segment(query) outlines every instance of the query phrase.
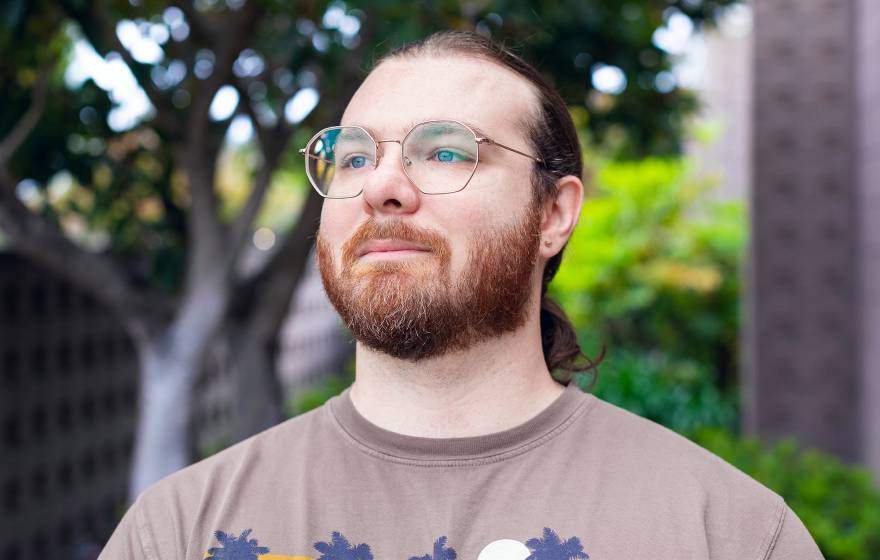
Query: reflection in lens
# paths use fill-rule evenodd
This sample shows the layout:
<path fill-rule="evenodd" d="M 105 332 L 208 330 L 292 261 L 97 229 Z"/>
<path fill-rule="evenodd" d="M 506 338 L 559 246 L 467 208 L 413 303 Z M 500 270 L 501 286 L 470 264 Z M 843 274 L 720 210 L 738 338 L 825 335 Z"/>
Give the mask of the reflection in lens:
<path fill-rule="evenodd" d="M 467 185 L 475 170 L 478 158 L 478 146 L 475 136 L 467 127 L 452 121 L 427 122 L 417 126 L 408 134 L 403 143 L 404 158 L 407 163 L 406 172 L 413 182 L 424 192 L 434 194 L 453 192 L 463 189 Z"/>
<path fill-rule="evenodd" d="M 307 150 L 308 162 L 307 171 L 311 180 L 322 193 L 330 197 L 350 197 L 359 193 L 363 184 L 362 174 L 371 169 L 375 160 L 375 145 L 370 137 L 364 130 L 357 127 L 333 127 L 322 132 L 310 144 Z"/>

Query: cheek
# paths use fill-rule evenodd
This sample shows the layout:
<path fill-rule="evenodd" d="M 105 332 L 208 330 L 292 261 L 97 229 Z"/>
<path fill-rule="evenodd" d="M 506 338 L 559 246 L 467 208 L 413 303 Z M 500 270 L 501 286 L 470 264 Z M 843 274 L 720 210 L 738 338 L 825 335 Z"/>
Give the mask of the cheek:
<path fill-rule="evenodd" d="M 350 215 L 344 207 L 328 207 L 328 203 L 325 200 L 321 215 L 318 233 L 332 253 L 333 259 L 338 266 L 342 244 L 354 233 L 356 221 L 355 217 Z"/>
<path fill-rule="evenodd" d="M 475 205 L 468 208 L 462 208 L 453 216 L 449 216 L 445 223 L 450 224 L 446 229 L 452 253 L 450 265 L 453 278 L 459 278 L 467 270 L 471 256 L 483 235 L 496 230 L 503 225 L 504 210 Z"/>

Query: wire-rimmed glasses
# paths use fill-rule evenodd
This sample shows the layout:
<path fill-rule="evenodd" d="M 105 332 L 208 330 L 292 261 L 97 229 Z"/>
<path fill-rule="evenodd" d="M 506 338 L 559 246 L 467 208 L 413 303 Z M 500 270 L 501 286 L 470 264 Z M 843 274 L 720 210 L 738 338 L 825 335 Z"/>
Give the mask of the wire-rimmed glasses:
<path fill-rule="evenodd" d="M 400 140 L 376 140 L 370 132 L 361 126 L 337 126 L 325 128 L 314 135 L 300 152 L 305 158 L 306 171 L 308 179 L 321 196 L 327 198 L 350 198 L 358 196 L 362 192 L 367 174 L 378 166 L 381 157 L 379 143 L 396 143 L 400 145 L 404 173 L 423 194 L 446 194 L 460 191 L 467 186 L 477 169 L 480 148 L 482 144 L 497 146 L 541 163 L 541 159 L 479 135 L 469 126 L 454 120 L 432 120 L 417 124 Z"/>

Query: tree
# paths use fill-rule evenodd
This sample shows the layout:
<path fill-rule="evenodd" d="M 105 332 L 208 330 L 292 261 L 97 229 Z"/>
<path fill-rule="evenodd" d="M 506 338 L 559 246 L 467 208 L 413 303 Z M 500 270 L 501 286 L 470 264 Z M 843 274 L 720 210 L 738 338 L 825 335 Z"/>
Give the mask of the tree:
<path fill-rule="evenodd" d="M 341 533 L 334 531 L 331 536 L 331 541 L 327 542 L 316 542 L 313 547 L 322 554 L 318 560 L 374 560 L 368 544 L 364 543 L 353 546 L 348 541 Z"/>
<path fill-rule="evenodd" d="M 135 344 L 140 364 L 140 403 L 130 488 L 132 498 L 148 485 L 189 462 L 188 427 L 194 382 L 210 349 L 225 344 L 242 410 L 264 409 L 264 415 L 240 415 L 235 439 L 243 438 L 282 419 L 280 391 L 273 364 L 277 333 L 306 264 L 322 200 L 300 179 L 300 202 L 272 250 L 252 261 L 251 238 L 273 182 L 280 174 L 300 173 L 302 163 L 295 151 L 315 129 L 336 122 L 373 58 L 400 44 L 443 28 L 474 29 L 505 41 L 545 71 L 571 102 L 591 110 L 586 124 L 600 143 L 614 129 L 626 130 L 628 141 L 615 144 L 622 155 L 676 149 L 681 117 L 694 103 L 684 90 L 658 91 L 652 79 L 670 67 L 671 57 L 651 43 L 652 32 L 664 22 L 664 10 L 676 10 L 697 22 L 712 22 L 716 9 L 734 0 L 677 0 L 663 4 L 643 0 L 621 4 L 615 0 L 567 1 L 536 5 L 526 1 L 452 2 L 425 3 L 419 10 L 388 0 L 368 4 L 269 0 L 97 0 L 11 0 L 4 5 L 0 27 L 0 97 L 0 228 L 9 247 L 72 279 L 116 313 Z M 94 60 L 128 77 L 147 109 L 133 119 L 121 118 L 118 96 L 93 78 L 69 86 L 69 62 L 84 45 L 97 51 Z M 243 201 L 231 202 L 217 187 L 228 131 L 234 121 L 251 123 L 254 138 Z M 598 62 L 620 68 L 631 85 L 616 95 L 597 95 L 588 78 Z M 232 109 L 219 116 L 211 107 L 220 98 L 232 99 Z M 311 112 L 296 109 L 309 99 L 321 99 Z"/>
<path fill-rule="evenodd" d="M 269 18 L 256 1 L 235 9 L 196 9 L 187 2 L 179 2 L 175 18 L 190 29 L 187 39 L 165 44 L 165 61 L 150 65 L 139 62 L 118 36 L 121 23 L 142 14 L 167 15 L 155 3 L 135 8 L 124 2 L 42 4 L 18 4 L 17 20 L 4 29 L 3 44 L 7 53 L 21 50 L 31 58 L 18 66 L 4 66 L 3 73 L 12 78 L 3 96 L 20 103 L 4 114 L 5 133 L 0 158 L 0 224 L 12 249 L 30 256 L 78 282 L 118 315 L 137 346 L 141 372 L 140 411 L 130 489 L 131 498 L 152 482 L 189 463 L 187 431 L 193 382 L 209 347 L 220 336 L 235 336 L 233 359 L 244 379 L 241 397 L 265 401 L 265 417 L 253 419 L 238 435 L 243 436 L 276 423 L 282 415 L 268 355 L 307 256 L 320 208 L 320 198 L 309 192 L 299 210 L 299 219 L 256 269 L 243 273 L 241 266 L 257 214 L 297 126 L 278 116 L 286 99 L 309 87 L 279 83 L 277 68 L 300 72 L 333 71 L 332 86 L 340 98 L 319 108 L 322 120 L 336 120 L 359 79 L 359 50 L 346 48 L 352 58 L 315 65 L 322 55 L 313 47 L 272 50 L 274 58 L 265 57 L 264 70 L 256 76 L 234 70 L 246 46 L 279 40 L 278 34 L 265 27 L 283 20 Z M 105 118 L 87 117 L 92 114 L 110 116 L 111 104 L 93 83 L 71 93 L 61 84 L 59 60 L 72 49 L 68 37 L 73 24 L 104 57 L 122 61 L 149 98 L 153 114 L 130 129 L 112 130 Z M 215 185 L 224 137 L 234 114 L 250 115 L 261 157 L 246 200 L 231 218 L 224 219 Z M 74 175 L 76 194 L 89 194 L 87 205 L 74 196 L 64 209 L 45 204 L 28 209 L 21 196 L 22 177 L 43 188 L 61 170 Z M 71 214 L 112 234 L 111 245 L 101 253 L 84 248 L 87 239 L 72 241 L 63 227 L 62 217 Z M 210 118 L 210 104 L 222 87 L 233 87 L 241 95 L 233 114 L 216 122 Z M 106 147 L 95 155 L 79 153 L 65 137 L 73 134 L 102 141 Z M 170 68 L 179 60 L 189 69 L 184 79 L 170 87 L 155 69 Z M 62 116 L 44 101 L 50 95 L 65 106 Z M 151 202 L 159 216 L 144 217 L 143 207 Z M 53 58 L 32 45 L 53 44 Z M 22 116 L 8 124 L 21 106 L 28 107 Z M 30 90 L 32 101 L 26 104 L 23 90 Z M 38 76 L 22 80 L 25 69 Z M 302 16 L 320 17 L 303 7 Z M 71 122 L 69 115 L 80 115 L 79 123 Z"/>
<path fill-rule="evenodd" d="M 208 554 L 207 558 L 218 560 L 257 560 L 259 555 L 269 553 L 269 548 L 265 547 L 259 546 L 257 540 L 247 538 L 253 529 L 247 529 L 238 536 L 230 535 L 218 530 L 214 533 L 221 547 L 212 547 L 208 550 Z"/>
<path fill-rule="evenodd" d="M 581 543 L 577 537 L 572 537 L 563 542 L 556 533 L 549 528 L 545 527 L 543 531 L 543 537 L 529 539 L 525 544 L 533 551 L 525 560 L 575 560 L 580 559 L 587 560 L 589 557 L 583 550 Z"/>

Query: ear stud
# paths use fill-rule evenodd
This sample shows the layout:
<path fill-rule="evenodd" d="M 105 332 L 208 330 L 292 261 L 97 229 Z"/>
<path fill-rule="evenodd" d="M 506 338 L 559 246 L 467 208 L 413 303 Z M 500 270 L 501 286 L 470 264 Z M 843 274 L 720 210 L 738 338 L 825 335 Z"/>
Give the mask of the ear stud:
<path fill-rule="evenodd" d="M 545 247 L 550 247 L 552 244 L 553 243 L 549 240 L 544 240 L 543 243 Z"/>

